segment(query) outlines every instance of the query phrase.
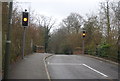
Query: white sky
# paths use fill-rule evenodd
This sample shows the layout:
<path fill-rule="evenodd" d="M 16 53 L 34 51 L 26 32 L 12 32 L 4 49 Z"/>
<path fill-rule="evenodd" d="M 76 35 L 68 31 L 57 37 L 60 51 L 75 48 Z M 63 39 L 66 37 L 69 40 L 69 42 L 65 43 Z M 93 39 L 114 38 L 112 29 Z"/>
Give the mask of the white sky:
<path fill-rule="evenodd" d="M 103 1 L 105 0 L 28 0 L 30 1 L 26 0 L 20 0 L 19 1 L 19 2 L 24 2 L 20 4 L 23 4 L 21 5 L 28 9 L 29 6 L 32 10 L 35 10 L 35 13 L 40 14 L 44 14 L 42 15 L 49 16 L 55 18 L 60 21 L 62 19 L 68 16 L 71 12 L 75 12 L 80 14 L 80 15 L 85 17 L 87 13 L 88 14 L 97 13 L 98 11 L 99 6 L 99 2 Z M 17 2 L 18 0 L 14 0 Z"/>
<path fill-rule="evenodd" d="M 86 14 L 97 14 L 98 12 L 99 7 L 100 9 L 99 5 L 100 7 L 100 2 L 104 2 L 107 0 L 13 0 L 15 1 L 22 2 L 21 5 L 23 8 L 24 10 L 24 8 L 29 9 L 30 6 L 31 10 L 32 10 L 36 11 L 33 13 L 40 14 L 47 16 L 52 17 L 56 19 L 57 23 L 61 22 L 61 20 L 65 18 L 72 12 L 78 13 L 85 18 L 86 18 Z"/>

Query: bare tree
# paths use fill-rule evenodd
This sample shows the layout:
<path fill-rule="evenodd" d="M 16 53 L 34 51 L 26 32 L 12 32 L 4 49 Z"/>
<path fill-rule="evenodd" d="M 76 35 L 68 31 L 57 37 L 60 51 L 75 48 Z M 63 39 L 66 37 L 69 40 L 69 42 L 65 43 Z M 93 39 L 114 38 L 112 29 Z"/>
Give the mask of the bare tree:
<path fill-rule="evenodd" d="M 110 43 L 109 40 L 110 42 L 110 33 L 111 29 L 110 16 L 110 11 L 109 0 L 108 0 L 105 2 L 101 3 L 101 10 L 104 10 L 102 12 L 104 16 L 103 19 L 104 17 L 103 21 L 104 19 L 106 26 L 106 28 L 105 28 L 107 32 L 106 31 L 107 37 L 107 42 Z"/>
<path fill-rule="evenodd" d="M 67 18 L 63 20 L 62 25 L 62 26 L 67 28 L 68 33 L 72 33 L 71 32 L 73 33 L 74 32 L 78 34 L 82 24 L 83 24 L 83 20 L 82 16 L 78 15 L 80 14 L 75 13 L 71 13 Z"/>
<path fill-rule="evenodd" d="M 48 45 L 50 36 L 50 32 L 51 28 L 53 28 L 55 24 L 55 19 L 54 21 L 52 17 L 48 17 L 42 16 L 40 15 L 37 19 L 37 21 L 39 25 L 39 27 L 42 27 L 43 28 L 45 33 L 44 34 L 44 40 L 45 52 L 47 52 Z"/>
<path fill-rule="evenodd" d="M 117 22 L 116 25 L 117 23 L 118 29 L 118 38 L 117 42 L 118 48 L 118 61 L 120 61 L 119 57 L 120 59 L 120 0 L 119 3 L 118 1 L 116 5 L 114 4 L 112 4 L 112 8 L 115 14 L 115 18 Z"/>

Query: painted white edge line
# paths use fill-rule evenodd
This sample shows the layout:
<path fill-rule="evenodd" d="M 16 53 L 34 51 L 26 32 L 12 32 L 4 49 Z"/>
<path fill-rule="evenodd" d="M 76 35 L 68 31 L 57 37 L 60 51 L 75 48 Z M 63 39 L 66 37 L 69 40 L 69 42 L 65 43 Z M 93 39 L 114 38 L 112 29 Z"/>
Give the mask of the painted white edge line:
<path fill-rule="evenodd" d="M 46 59 L 47 58 L 51 56 L 53 55 L 51 55 L 49 56 L 48 56 L 43 59 L 45 67 L 45 68 L 47 75 L 49 81 L 51 81 L 50 75 L 47 68 Z"/>
<path fill-rule="evenodd" d="M 92 70 L 95 72 L 97 72 L 99 74 L 103 75 L 104 77 L 108 77 L 108 76 L 104 74 L 99 71 L 96 70 L 89 66 L 85 64 L 83 64 L 83 65 Z"/>

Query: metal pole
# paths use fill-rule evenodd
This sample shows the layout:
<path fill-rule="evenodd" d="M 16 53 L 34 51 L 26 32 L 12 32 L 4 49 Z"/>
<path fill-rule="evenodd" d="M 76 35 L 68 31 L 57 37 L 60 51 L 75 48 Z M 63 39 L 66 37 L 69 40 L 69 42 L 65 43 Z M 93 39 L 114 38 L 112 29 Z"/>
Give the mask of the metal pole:
<path fill-rule="evenodd" d="M 119 19 L 120 16 L 118 15 L 120 12 L 118 12 L 116 16 L 117 19 L 118 17 L 118 38 L 117 42 L 118 48 L 118 59 L 117 57 L 118 60 L 118 64 L 120 61 L 120 17 Z M 120 11 L 120 5 L 119 7 L 120 3 L 120 0 L 118 3 L 118 11 Z"/>
<path fill-rule="evenodd" d="M 83 50 L 82 51 L 84 55 L 84 37 L 83 39 Z"/>
<path fill-rule="evenodd" d="M 12 22 L 11 18 L 12 20 L 12 8 L 13 2 L 10 2 L 9 6 L 9 10 L 8 21 L 8 29 L 7 36 L 6 45 L 5 54 L 4 67 L 4 72 L 3 79 L 8 79 L 9 66 L 10 62 L 10 46 L 11 40 L 10 40 L 12 25 L 11 27 Z"/>
<path fill-rule="evenodd" d="M 22 47 L 22 59 L 24 59 L 24 55 L 25 43 L 25 39 L 26 31 L 26 27 L 24 27 L 23 34 L 23 40 L 22 44 L 23 42 Z"/>
<path fill-rule="evenodd" d="M 47 53 L 47 39 L 48 41 L 47 36 L 47 28 L 45 28 L 45 38 L 44 36 L 45 40 L 45 48 L 44 46 L 45 50 L 45 53 Z"/>

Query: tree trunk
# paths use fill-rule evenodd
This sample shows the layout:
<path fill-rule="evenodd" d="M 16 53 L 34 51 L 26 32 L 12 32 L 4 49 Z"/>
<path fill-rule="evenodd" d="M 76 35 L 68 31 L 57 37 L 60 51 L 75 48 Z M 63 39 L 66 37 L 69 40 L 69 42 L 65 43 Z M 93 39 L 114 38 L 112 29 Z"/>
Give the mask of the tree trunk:
<path fill-rule="evenodd" d="M 107 10 L 106 14 L 107 20 L 107 43 L 110 44 L 110 29 L 111 31 L 110 26 L 110 20 L 109 9 L 109 5 L 107 1 Z"/>

